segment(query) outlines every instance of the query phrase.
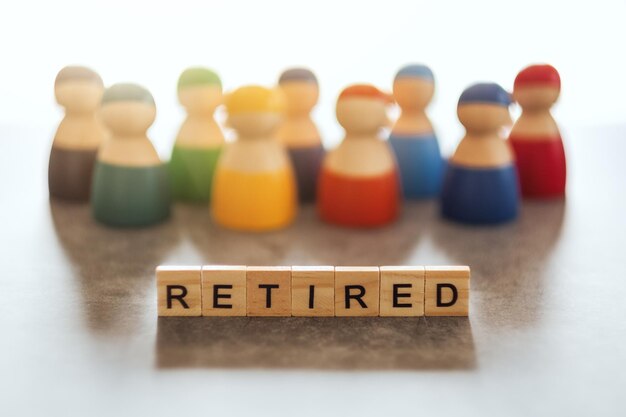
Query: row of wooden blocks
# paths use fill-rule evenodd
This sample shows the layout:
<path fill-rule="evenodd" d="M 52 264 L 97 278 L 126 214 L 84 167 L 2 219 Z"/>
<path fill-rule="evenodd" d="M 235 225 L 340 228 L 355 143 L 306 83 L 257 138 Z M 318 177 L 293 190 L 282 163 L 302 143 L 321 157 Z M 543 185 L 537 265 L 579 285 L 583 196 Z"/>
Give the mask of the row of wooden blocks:
<path fill-rule="evenodd" d="M 379 267 L 283 266 L 262 267 L 256 266 L 159 266 L 156 271 L 158 306 L 158 316 L 394 316 L 398 317 L 419 316 L 468 316 L 470 269 L 466 266 L 383 266 Z"/>

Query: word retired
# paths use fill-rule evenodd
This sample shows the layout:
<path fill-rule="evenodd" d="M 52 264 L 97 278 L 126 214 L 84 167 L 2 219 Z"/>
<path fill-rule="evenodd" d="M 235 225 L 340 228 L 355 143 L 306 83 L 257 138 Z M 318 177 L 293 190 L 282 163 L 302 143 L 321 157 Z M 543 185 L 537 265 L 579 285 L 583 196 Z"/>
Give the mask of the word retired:
<path fill-rule="evenodd" d="M 160 266 L 156 269 L 158 316 L 391 316 L 401 317 L 416 316 L 468 316 L 470 269 L 466 266 L 382 266 L 378 267 L 286 266 L 261 267 L 257 266 Z"/>

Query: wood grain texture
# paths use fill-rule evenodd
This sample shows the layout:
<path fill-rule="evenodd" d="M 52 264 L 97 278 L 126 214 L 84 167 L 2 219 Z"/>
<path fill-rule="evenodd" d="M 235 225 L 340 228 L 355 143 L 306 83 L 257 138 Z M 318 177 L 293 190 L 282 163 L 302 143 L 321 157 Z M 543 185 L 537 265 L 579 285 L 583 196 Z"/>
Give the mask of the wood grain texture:
<path fill-rule="evenodd" d="M 156 270 L 157 296 L 158 316 L 201 316 L 202 312 L 201 279 L 201 267 L 197 266 L 159 266 Z"/>
<path fill-rule="evenodd" d="M 379 267 L 335 267 L 335 316 L 378 316 L 379 312 Z"/>
<path fill-rule="evenodd" d="M 291 284 L 292 290 L 292 316 L 335 316 L 335 268 L 331 266 L 315 266 L 311 267 L 293 266 L 291 274 L 292 278 Z"/>
<path fill-rule="evenodd" d="M 401 317 L 420 316 L 424 316 L 424 267 L 420 266 L 380 266 L 380 316 L 390 316 Z"/>
<path fill-rule="evenodd" d="M 425 266 L 425 316 L 469 316 L 469 300 L 470 268 L 467 266 Z"/>
<path fill-rule="evenodd" d="M 253 267 L 247 267 L 247 316 L 291 316 L 291 268 L 282 266 L 264 267 Z"/>
<path fill-rule="evenodd" d="M 205 265 L 202 269 L 202 316 L 246 316 L 247 312 L 246 281 L 246 266 L 229 266 Z"/>

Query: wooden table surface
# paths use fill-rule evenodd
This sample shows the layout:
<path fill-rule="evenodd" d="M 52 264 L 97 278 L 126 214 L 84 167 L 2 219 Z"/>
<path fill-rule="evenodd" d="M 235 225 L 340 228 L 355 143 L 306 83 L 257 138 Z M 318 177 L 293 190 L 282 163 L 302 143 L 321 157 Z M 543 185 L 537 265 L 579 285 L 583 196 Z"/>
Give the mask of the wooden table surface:
<path fill-rule="evenodd" d="M 258 235 L 230 232 L 211 224 L 206 207 L 177 206 L 170 221 L 160 226 L 141 230 L 105 229 L 92 220 L 88 206 L 49 201 L 45 182 L 49 136 L 35 129 L 0 129 L 1 184 L 0 283 L 0 404 L 4 415 L 165 415 L 169 416 L 251 414 L 317 416 L 340 411 L 345 415 L 576 415 L 617 415 L 626 382 L 626 304 L 623 300 L 626 293 L 626 198 L 623 172 L 626 126 L 581 129 L 567 133 L 569 180 L 567 201 L 525 202 L 520 220 L 507 226 L 475 228 L 453 224 L 440 219 L 435 202 L 405 204 L 401 219 L 391 227 L 370 231 L 343 230 L 320 223 L 311 207 L 305 207 L 292 227 L 280 232 Z M 160 264 L 199 264 L 203 263 L 301 265 L 467 264 L 472 267 L 471 310 L 470 318 L 316 318 L 156 318 L 154 267 Z"/>

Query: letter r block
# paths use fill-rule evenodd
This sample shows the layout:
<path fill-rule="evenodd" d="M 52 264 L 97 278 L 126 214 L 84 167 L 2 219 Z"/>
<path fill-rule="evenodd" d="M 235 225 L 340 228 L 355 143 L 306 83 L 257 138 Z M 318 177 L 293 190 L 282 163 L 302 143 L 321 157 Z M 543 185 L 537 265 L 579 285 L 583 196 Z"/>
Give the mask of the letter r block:
<path fill-rule="evenodd" d="M 157 292 L 157 304 L 159 316 L 201 316 L 202 312 L 201 283 L 201 267 L 179 266 L 159 266 L 156 270 Z"/>
<path fill-rule="evenodd" d="M 427 266 L 425 269 L 425 316 L 468 316 L 469 300 L 470 270 L 468 266 Z"/>
<path fill-rule="evenodd" d="M 227 266 L 209 265 L 202 268 L 202 316 L 246 316 L 247 312 L 246 295 L 246 266 Z"/>
<path fill-rule="evenodd" d="M 291 316 L 291 267 L 258 267 L 252 266 L 247 268 L 247 316 Z"/>
<path fill-rule="evenodd" d="M 378 267 L 335 267 L 335 316 L 379 316 L 379 276 L 380 272 Z"/>

